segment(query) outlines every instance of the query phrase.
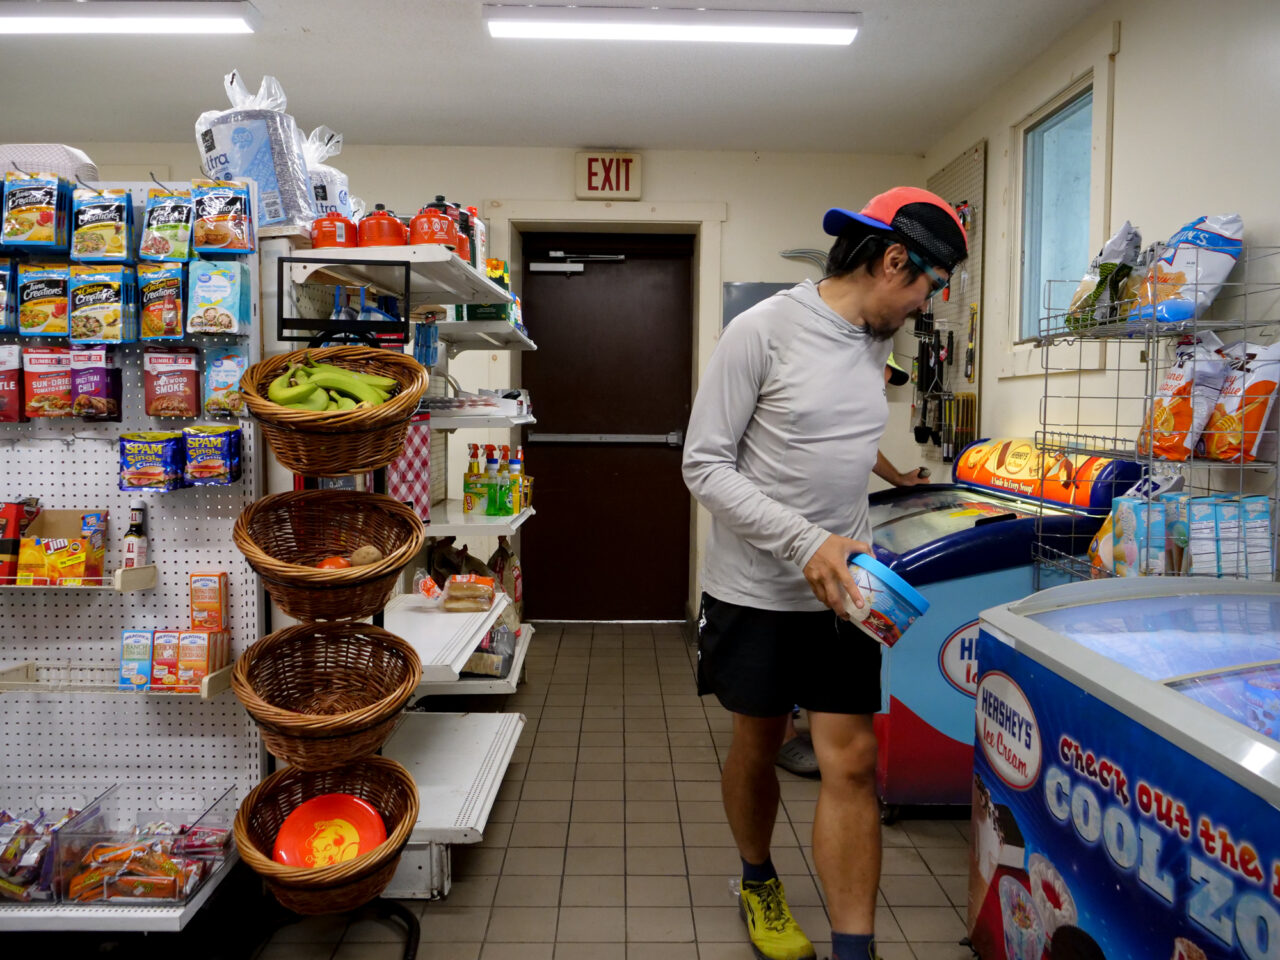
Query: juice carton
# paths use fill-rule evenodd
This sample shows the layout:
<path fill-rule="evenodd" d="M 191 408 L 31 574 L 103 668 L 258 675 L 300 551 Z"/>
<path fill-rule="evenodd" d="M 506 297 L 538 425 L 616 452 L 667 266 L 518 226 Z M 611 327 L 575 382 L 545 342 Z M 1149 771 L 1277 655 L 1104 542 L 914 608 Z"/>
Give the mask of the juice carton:
<path fill-rule="evenodd" d="M 1116 577 L 1162 575 L 1164 571 L 1165 537 L 1165 518 L 1163 505 L 1141 497 L 1122 496 L 1115 499 L 1113 507 L 1113 551 Z"/>
<path fill-rule="evenodd" d="M 1216 498 L 1211 496 L 1201 496 L 1191 498 L 1188 506 L 1189 516 L 1189 533 L 1188 552 L 1190 556 L 1188 575 L 1215 577 L 1219 575 L 1219 562 L 1217 532 Z"/>
<path fill-rule="evenodd" d="M 1245 555 L 1240 501 L 1235 498 L 1218 498 L 1215 504 L 1215 518 L 1217 530 L 1220 577 L 1234 578 L 1245 575 Z"/>
<path fill-rule="evenodd" d="M 218 631 L 197 629 L 180 632 L 179 641 L 177 683 L 175 689 L 176 693 L 200 693 L 201 681 L 217 668 L 212 666 L 216 655 Z"/>
<path fill-rule="evenodd" d="M 203 571 L 190 574 L 190 591 L 191 625 L 193 629 L 222 630 L 229 628 L 228 583 L 228 575 L 224 572 Z"/>
<path fill-rule="evenodd" d="M 1245 572 L 1249 580 L 1272 581 L 1275 573 L 1274 542 L 1270 503 L 1266 496 L 1245 496 L 1240 499 L 1242 520 L 1244 530 Z"/>
<path fill-rule="evenodd" d="M 152 650 L 153 630 L 124 629 L 122 633 L 120 672 L 118 689 L 145 693 L 150 687 L 152 665 Z"/>
<path fill-rule="evenodd" d="M 175 693 L 178 683 L 179 653 L 179 639 L 182 631 L 172 630 L 157 630 L 153 633 L 150 692 Z"/>

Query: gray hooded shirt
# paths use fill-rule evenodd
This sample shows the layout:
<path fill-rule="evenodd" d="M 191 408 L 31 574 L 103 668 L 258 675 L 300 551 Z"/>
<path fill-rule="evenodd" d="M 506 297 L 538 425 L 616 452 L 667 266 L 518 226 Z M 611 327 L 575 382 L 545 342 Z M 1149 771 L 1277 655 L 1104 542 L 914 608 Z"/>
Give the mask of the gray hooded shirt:
<path fill-rule="evenodd" d="M 724 330 L 701 381 L 692 409 L 683 456 L 683 476 L 692 495 L 713 515 L 703 572 L 703 590 L 717 599 L 754 608 L 781 611 L 823 610 L 801 571 L 830 533 L 871 542 L 867 489 L 888 414 L 883 372 L 892 342 L 874 340 L 863 327 L 855 327 L 823 302 L 814 283 L 808 280 L 743 312 Z"/>

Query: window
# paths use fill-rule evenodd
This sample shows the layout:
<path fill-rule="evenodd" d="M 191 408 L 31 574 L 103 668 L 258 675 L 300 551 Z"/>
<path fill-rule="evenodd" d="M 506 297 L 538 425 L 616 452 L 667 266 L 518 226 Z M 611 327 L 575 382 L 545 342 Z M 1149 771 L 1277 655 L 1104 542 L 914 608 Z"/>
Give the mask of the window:
<path fill-rule="evenodd" d="M 1023 138 L 1022 240 L 1020 338 L 1029 339 L 1039 335 L 1042 317 L 1065 311 L 1077 283 L 1089 261 L 1091 161 L 1092 157 L 1092 92 L 1091 88 L 1071 100 L 1055 112 L 1026 129 Z"/>

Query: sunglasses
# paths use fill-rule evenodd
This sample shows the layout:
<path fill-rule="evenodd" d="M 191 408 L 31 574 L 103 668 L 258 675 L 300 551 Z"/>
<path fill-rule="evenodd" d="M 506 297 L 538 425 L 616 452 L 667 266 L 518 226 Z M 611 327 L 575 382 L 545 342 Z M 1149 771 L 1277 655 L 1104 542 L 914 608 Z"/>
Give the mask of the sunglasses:
<path fill-rule="evenodd" d="M 947 287 L 949 279 L 941 276 L 928 264 L 914 252 L 907 250 L 907 254 L 912 263 L 922 271 L 929 279 L 931 283 L 931 289 L 927 299 L 931 299 Z"/>

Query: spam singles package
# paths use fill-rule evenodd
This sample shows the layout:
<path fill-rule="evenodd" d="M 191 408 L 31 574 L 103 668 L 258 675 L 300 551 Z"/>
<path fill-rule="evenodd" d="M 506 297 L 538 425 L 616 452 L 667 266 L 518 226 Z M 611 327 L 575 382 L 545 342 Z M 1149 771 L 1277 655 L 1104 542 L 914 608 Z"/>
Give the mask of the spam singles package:
<path fill-rule="evenodd" d="M 119 441 L 120 457 L 119 489 L 127 491 L 144 490 L 167 492 L 187 486 L 226 486 L 241 479 L 242 430 L 237 426 L 191 426 L 179 431 L 152 431 L 122 434 Z"/>

